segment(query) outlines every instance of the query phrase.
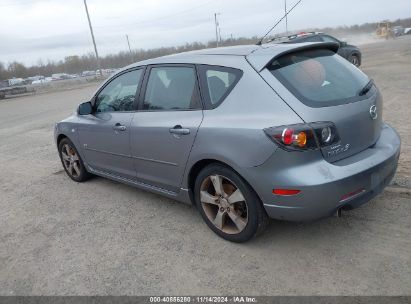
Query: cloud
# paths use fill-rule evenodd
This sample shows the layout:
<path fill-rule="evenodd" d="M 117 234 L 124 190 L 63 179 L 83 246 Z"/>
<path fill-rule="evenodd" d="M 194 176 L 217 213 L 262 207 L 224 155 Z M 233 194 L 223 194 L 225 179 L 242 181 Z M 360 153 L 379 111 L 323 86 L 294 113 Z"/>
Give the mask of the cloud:
<path fill-rule="evenodd" d="M 197 0 L 138 0 L 88 0 L 90 14 L 94 28 L 99 51 L 102 55 L 127 49 L 125 34 L 129 36 L 133 48 L 149 48 L 182 44 L 195 41 L 205 42 L 214 39 L 214 12 L 220 13 L 221 36 L 228 38 L 231 34 L 235 37 L 261 35 L 284 14 L 284 2 L 269 0 Z M 1 16 L 0 21 L 0 61 L 6 62 L 16 60 L 29 64 L 34 63 L 40 58 L 57 60 L 69 55 L 88 53 L 93 50 L 83 1 L 79 0 L 5 0 L 0 3 Z M 346 25 L 368 22 L 387 18 L 392 19 L 410 17 L 409 0 L 393 0 L 388 3 L 382 0 L 351 0 L 339 1 L 317 0 L 304 0 L 289 16 L 289 30 L 295 30 L 311 27 Z M 288 0 L 289 9 L 298 0 Z M 276 30 L 284 32 L 284 24 L 280 24 Z"/>

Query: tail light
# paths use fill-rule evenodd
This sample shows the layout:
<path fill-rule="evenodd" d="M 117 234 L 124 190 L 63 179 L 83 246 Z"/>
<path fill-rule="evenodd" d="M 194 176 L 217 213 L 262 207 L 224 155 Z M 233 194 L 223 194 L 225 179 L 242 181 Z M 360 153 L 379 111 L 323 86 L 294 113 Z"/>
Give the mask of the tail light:
<path fill-rule="evenodd" d="M 287 150 L 313 150 L 334 144 L 338 142 L 339 138 L 337 130 L 334 124 L 330 122 L 314 122 L 316 123 L 302 124 L 298 124 L 286 126 L 275 127 L 264 129 L 264 130 L 268 137 L 278 144 L 283 148 Z"/>

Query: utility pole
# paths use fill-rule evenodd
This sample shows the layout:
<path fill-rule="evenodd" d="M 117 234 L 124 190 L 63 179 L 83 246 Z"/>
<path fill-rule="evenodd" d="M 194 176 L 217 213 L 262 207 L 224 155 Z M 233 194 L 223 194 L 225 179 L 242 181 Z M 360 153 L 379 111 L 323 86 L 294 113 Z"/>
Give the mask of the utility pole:
<path fill-rule="evenodd" d="M 94 47 L 95 52 L 96 56 L 97 63 L 97 67 L 99 71 L 100 76 L 102 75 L 101 66 L 99 57 L 98 52 L 96 45 L 96 44 L 93 31 L 91 22 L 89 14 L 87 5 L 86 0 L 84 0 L 84 3 L 87 16 L 90 30 Z"/>
<path fill-rule="evenodd" d="M 285 19 L 286 31 L 286 36 L 288 36 L 288 21 L 287 6 L 287 0 L 284 0 L 284 5 L 285 17 L 286 15 Z"/>
<path fill-rule="evenodd" d="M 127 41 L 130 54 L 131 56 L 132 54 L 132 53 L 131 49 L 128 35 L 126 33 L 126 37 Z"/>
<path fill-rule="evenodd" d="M 286 11 L 285 15 L 278 20 L 269 30 L 256 44 L 257 45 L 262 45 L 262 44 L 264 40 L 272 31 L 282 20 L 286 18 L 288 14 L 292 12 L 297 5 L 301 3 L 302 0 L 298 0 L 291 8 L 289 11 Z"/>
<path fill-rule="evenodd" d="M 216 42 L 216 47 L 218 47 L 219 43 L 218 30 L 218 26 L 217 13 L 214 13 L 215 21 L 215 26 Z"/>

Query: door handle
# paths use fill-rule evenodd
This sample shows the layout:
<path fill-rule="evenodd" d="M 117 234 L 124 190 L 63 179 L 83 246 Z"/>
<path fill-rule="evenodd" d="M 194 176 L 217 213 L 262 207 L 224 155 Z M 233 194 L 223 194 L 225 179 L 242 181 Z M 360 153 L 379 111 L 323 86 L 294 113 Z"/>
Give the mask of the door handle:
<path fill-rule="evenodd" d="M 174 126 L 175 127 L 169 129 L 169 132 L 173 134 L 183 135 L 187 135 L 190 134 L 190 130 L 186 128 L 182 128 L 182 126 L 181 125 L 178 125 Z"/>
<path fill-rule="evenodd" d="M 127 127 L 126 129 L 126 126 L 119 124 L 121 123 L 117 123 L 113 126 L 113 130 L 118 131 L 126 131 Z"/>

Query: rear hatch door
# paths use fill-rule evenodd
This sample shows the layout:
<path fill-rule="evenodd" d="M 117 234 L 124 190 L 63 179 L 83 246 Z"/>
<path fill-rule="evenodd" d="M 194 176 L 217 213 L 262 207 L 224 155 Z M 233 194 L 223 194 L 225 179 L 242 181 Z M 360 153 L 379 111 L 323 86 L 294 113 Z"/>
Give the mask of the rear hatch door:
<path fill-rule="evenodd" d="M 317 45 L 299 48 L 294 51 L 290 50 L 276 56 L 263 67 L 260 73 L 265 80 L 277 93 L 306 123 L 327 121 L 335 124 L 340 138 L 340 142 L 322 148 L 322 152 L 325 159 L 330 162 L 334 162 L 350 156 L 362 151 L 375 144 L 380 134 L 382 121 L 382 99 L 378 90 L 369 78 L 357 68 L 335 53 L 335 49 L 326 45 Z"/>

